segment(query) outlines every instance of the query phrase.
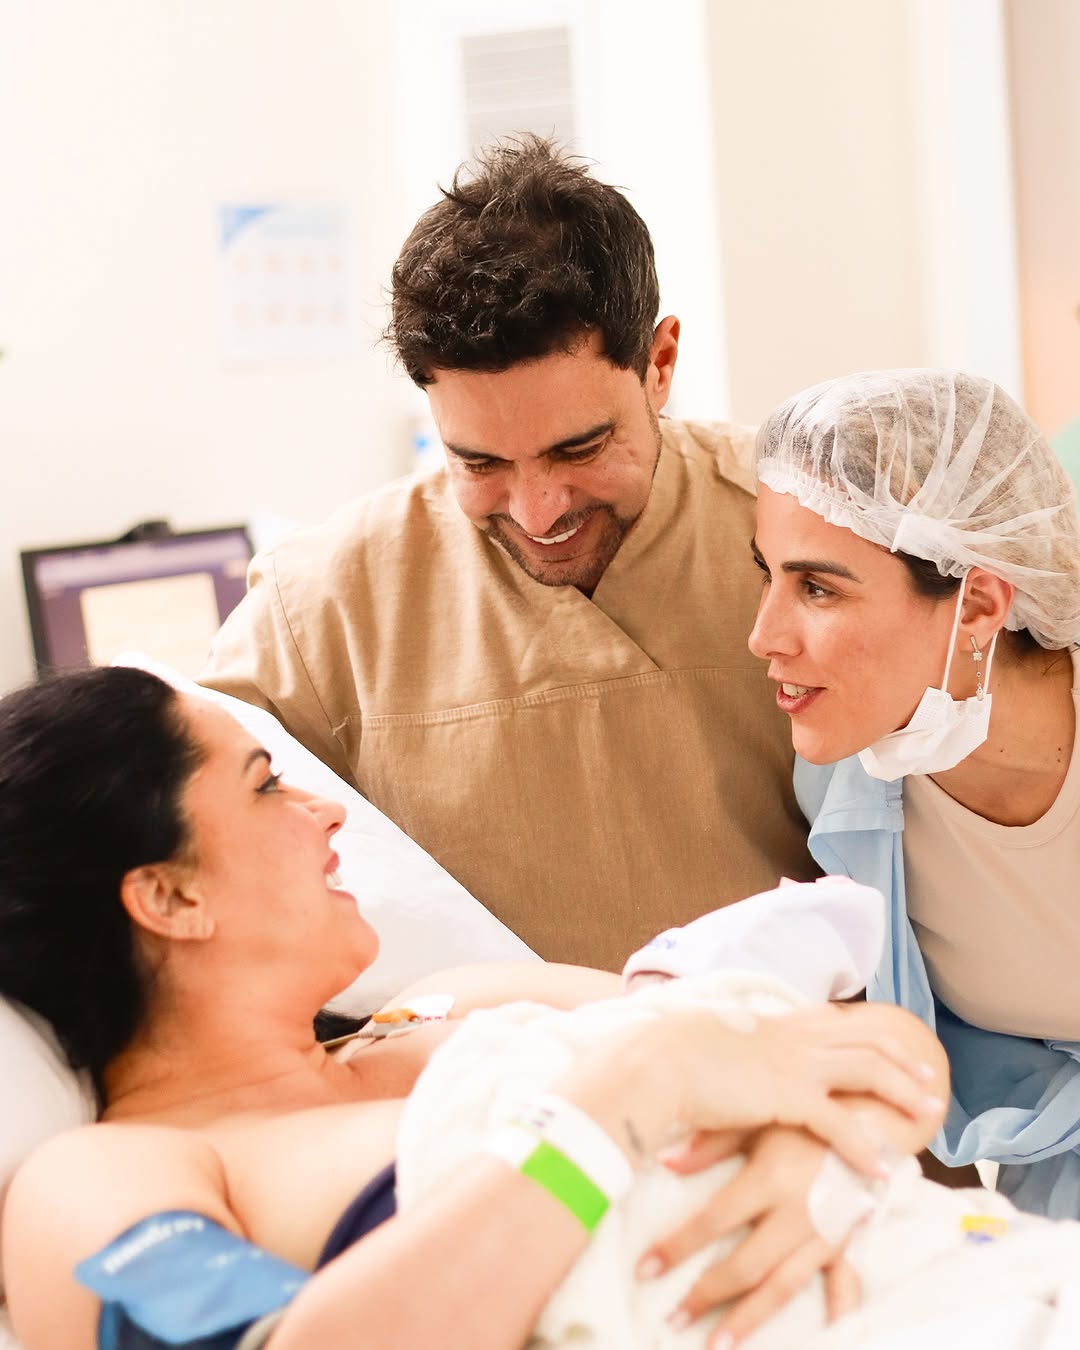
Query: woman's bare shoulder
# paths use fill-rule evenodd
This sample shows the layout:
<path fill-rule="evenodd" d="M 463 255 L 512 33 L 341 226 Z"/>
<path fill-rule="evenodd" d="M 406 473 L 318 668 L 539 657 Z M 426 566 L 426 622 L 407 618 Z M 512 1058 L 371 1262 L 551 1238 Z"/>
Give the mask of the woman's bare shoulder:
<path fill-rule="evenodd" d="M 4 1203 L 2 1244 L 6 1290 L 17 1335 L 27 1350 L 63 1350 L 94 1345 L 98 1301 L 73 1278 L 76 1264 L 99 1251 L 141 1218 L 170 1209 L 195 1210 L 236 1231 L 236 1221 L 229 1213 L 222 1170 L 213 1149 L 196 1134 L 161 1125 L 106 1123 L 87 1126 L 54 1137 L 36 1150 L 17 1172 Z"/>
<path fill-rule="evenodd" d="M 153 1123 L 102 1122 L 58 1134 L 39 1147 L 16 1173 L 5 1206 L 5 1223 L 25 1209 L 35 1209 L 51 1197 L 63 1195 L 70 1201 L 84 1200 L 87 1204 L 121 1215 L 132 1204 L 143 1214 L 168 1206 L 179 1207 L 201 1201 L 224 1213 L 225 1182 L 216 1151 L 196 1132 Z"/>

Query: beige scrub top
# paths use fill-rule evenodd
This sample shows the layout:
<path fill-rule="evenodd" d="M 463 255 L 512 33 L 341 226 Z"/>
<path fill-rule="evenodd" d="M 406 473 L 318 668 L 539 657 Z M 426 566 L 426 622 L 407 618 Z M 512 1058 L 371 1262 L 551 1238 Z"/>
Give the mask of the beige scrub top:
<path fill-rule="evenodd" d="M 647 507 L 589 599 L 573 587 L 548 587 L 533 580 L 460 512 L 444 473 L 399 481 L 350 505 L 322 526 L 297 532 L 251 564 L 248 595 L 224 624 L 202 682 L 273 711 L 290 732 L 390 817 L 496 915 L 545 958 L 613 968 L 657 932 L 790 876 L 802 879 L 815 875 L 791 786 L 791 736 L 761 665 L 745 646 L 762 585 L 748 548 L 753 529 L 752 433 L 742 428 L 663 420 L 661 457 Z"/>
<path fill-rule="evenodd" d="M 1074 741 L 1066 777 L 1054 803 L 1040 819 L 1026 826 L 1005 826 L 982 818 L 951 798 L 926 775 L 908 776 L 904 781 L 904 865 L 908 911 L 934 993 L 968 1023 L 995 1032 L 1046 1039 L 1080 1040 L 1080 1010 L 1076 974 L 1080 942 L 1080 906 L 1077 889 L 1080 862 L 1080 654 L 1073 652 Z"/>

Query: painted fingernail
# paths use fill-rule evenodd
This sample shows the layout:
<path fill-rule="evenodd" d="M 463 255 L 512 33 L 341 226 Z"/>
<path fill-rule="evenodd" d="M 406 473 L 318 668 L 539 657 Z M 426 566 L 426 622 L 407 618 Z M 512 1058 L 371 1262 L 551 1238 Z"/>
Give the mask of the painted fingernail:
<path fill-rule="evenodd" d="M 655 1160 L 664 1165 L 678 1164 L 687 1154 L 687 1149 L 685 1143 L 681 1142 L 665 1146 L 655 1153 Z"/>
<path fill-rule="evenodd" d="M 634 1273 L 639 1280 L 647 1280 L 655 1278 L 663 1272 L 664 1264 L 661 1258 L 653 1253 L 645 1255 L 639 1262 Z"/>
<path fill-rule="evenodd" d="M 666 1319 L 669 1326 L 672 1330 L 678 1332 L 686 1329 L 690 1325 L 692 1320 L 690 1312 L 684 1307 L 678 1307 Z"/>

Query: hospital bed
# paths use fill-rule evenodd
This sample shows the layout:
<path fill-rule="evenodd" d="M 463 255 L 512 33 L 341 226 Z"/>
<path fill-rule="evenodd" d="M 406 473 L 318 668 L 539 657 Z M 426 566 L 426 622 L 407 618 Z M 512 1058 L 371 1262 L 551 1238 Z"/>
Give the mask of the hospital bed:
<path fill-rule="evenodd" d="M 298 786 L 344 801 L 349 819 L 335 842 L 345 886 L 360 897 L 364 912 L 380 934 L 380 955 L 372 967 L 331 1003 L 334 1010 L 357 1017 L 369 1014 L 414 980 L 450 965 L 486 960 L 536 959 L 535 954 L 391 822 L 288 735 L 270 714 L 213 691 L 206 691 L 143 658 L 132 656 L 126 661 L 153 669 L 180 687 L 209 698 L 231 711 L 270 751 L 276 768 Z M 89 1088 L 68 1070 L 45 1028 L 0 1000 L 0 1059 L 8 1081 L 7 1110 L 0 1131 L 0 1202 L 14 1168 L 39 1141 L 92 1118 Z M 869 1350 L 1026 1350 L 1074 1350 L 1080 1343 L 1080 1283 L 1064 1288 L 1055 1304 L 1042 1294 L 1024 1294 L 933 1318 L 916 1327 L 849 1343 Z M 0 1350 L 19 1350 L 5 1314 L 0 1308 Z"/>

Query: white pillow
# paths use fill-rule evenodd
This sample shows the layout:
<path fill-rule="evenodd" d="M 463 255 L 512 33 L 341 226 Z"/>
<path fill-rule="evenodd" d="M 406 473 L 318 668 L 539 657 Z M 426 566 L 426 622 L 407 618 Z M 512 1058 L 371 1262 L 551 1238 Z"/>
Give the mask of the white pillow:
<path fill-rule="evenodd" d="M 27 1010 L 0 998 L 0 1063 L 3 1067 L 4 1107 L 0 1136 L 0 1212 L 14 1171 L 32 1150 L 51 1136 L 93 1120 L 97 1107 L 88 1079 L 72 1072 L 46 1023 Z M 0 1295 L 2 1291 L 2 1254 L 0 1250 Z"/>

